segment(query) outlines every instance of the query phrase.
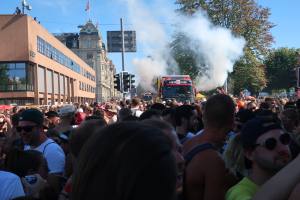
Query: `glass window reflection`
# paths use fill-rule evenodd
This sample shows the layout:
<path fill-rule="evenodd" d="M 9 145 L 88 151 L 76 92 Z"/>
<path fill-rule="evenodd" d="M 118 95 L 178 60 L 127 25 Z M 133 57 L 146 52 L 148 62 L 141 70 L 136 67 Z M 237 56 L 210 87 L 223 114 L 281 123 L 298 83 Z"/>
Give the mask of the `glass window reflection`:
<path fill-rule="evenodd" d="M 0 91 L 25 91 L 27 90 L 32 91 L 33 89 L 33 66 L 28 65 L 25 63 L 1 63 L 0 66 Z"/>

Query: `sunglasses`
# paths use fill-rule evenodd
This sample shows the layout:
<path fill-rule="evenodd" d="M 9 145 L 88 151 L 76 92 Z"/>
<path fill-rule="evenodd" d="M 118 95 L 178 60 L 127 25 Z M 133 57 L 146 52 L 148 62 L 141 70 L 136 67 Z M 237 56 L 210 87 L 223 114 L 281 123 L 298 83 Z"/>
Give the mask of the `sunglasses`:
<path fill-rule="evenodd" d="M 270 138 L 266 139 L 262 144 L 255 144 L 255 147 L 260 146 L 264 147 L 269 150 L 274 150 L 276 148 L 278 140 L 275 138 Z M 280 143 L 284 145 L 289 145 L 291 140 L 291 138 L 289 134 L 285 133 L 285 134 L 280 135 L 279 140 Z"/>
<path fill-rule="evenodd" d="M 16 128 L 17 132 L 22 132 L 20 131 L 24 130 L 24 132 L 30 132 L 37 126 L 19 126 L 17 127 Z"/>

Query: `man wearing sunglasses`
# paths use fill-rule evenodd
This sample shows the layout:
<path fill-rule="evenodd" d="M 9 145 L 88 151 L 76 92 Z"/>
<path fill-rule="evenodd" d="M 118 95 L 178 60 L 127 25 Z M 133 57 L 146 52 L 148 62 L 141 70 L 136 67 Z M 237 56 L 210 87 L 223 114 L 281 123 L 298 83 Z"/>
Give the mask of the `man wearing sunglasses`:
<path fill-rule="evenodd" d="M 44 117 L 42 113 L 38 110 L 34 109 L 28 109 L 21 113 L 19 120 L 18 125 L 16 129 L 19 133 L 25 145 L 24 150 L 28 150 L 30 149 L 40 151 L 44 156 L 46 158 L 49 170 L 49 173 L 56 174 L 62 174 L 64 171 L 65 159 L 65 155 L 61 147 L 51 139 L 47 137 L 43 127 Z"/>
<path fill-rule="evenodd" d="M 241 180 L 238 184 L 229 189 L 226 195 L 226 200 L 252 199 L 259 187 L 274 175 L 281 169 L 288 164 L 291 159 L 291 155 L 289 147 L 290 140 L 290 136 L 282 130 L 280 124 L 269 118 L 256 117 L 245 124 L 241 132 L 241 141 L 243 148 L 246 162 L 246 166 L 249 170 L 249 175 Z"/>

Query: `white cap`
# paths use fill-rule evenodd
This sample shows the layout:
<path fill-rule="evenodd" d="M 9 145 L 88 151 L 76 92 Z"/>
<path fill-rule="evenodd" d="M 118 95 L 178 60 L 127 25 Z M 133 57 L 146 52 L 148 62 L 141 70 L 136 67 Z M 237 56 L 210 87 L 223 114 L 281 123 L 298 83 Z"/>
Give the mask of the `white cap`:
<path fill-rule="evenodd" d="M 78 108 L 76 112 L 78 112 L 83 113 L 83 109 L 82 108 Z"/>

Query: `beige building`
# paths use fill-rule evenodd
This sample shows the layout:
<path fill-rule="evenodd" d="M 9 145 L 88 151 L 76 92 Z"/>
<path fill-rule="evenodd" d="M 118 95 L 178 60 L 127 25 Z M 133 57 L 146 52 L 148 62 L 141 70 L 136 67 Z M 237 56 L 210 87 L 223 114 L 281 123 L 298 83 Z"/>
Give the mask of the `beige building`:
<path fill-rule="evenodd" d="M 26 15 L 0 15 L 0 104 L 16 104 L 20 105 L 33 104 L 40 104 L 38 105 L 77 102 L 82 103 L 95 101 L 96 75 L 95 70 L 87 64 L 32 18 Z"/>
<path fill-rule="evenodd" d="M 101 34 L 95 25 L 89 20 L 84 26 L 80 26 L 81 30 L 80 30 L 79 34 L 75 33 L 70 33 L 56 34 L 56 37 L 69 48 L 74 52 L 89 65 L 96 71 L 96 100 L 99 102 L 103 102 L 108 100 L 117 95 L 114 89 L 114 75 L 116 71 L 115 67 L 111 60 L 107 56 L 107 52 Z"/>

